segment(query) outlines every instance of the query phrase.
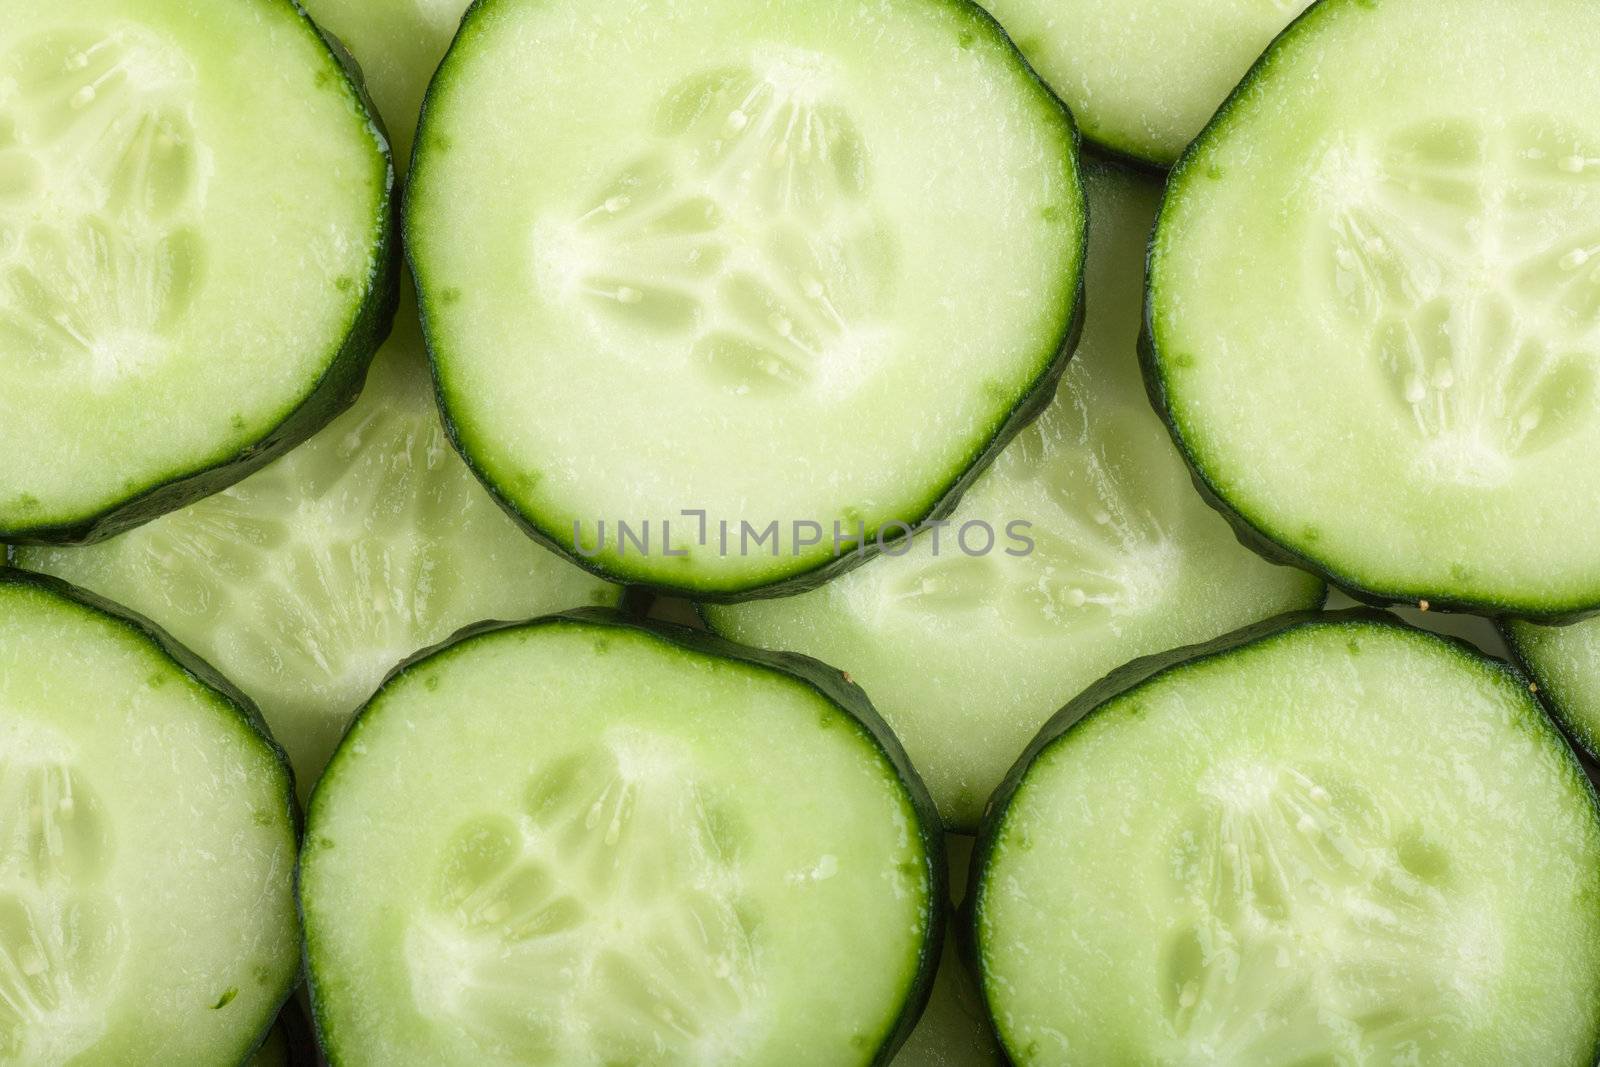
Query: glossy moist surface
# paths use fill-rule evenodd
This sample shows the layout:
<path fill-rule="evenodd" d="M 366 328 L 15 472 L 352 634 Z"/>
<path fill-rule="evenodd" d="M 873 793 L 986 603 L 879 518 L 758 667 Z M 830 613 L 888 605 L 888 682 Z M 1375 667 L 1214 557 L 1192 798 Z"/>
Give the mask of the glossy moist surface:
<path fill-rule="evenodd" d="M 1006 450 L 968 493 L 936 545 L 930 530 L 901 558 L 881 558 L 802 596 L 705 609 L 712 626 L 750 645 L 799 650 L 850 671 L 898 733 L 950 826 L 972 829 L 993 789 L 1046 719 L 1088 685 L 1131 658 L 1214 637 L 1276 613 L 1315 606 L 1322 595 L 1322 583 L 1301 572 L 1270 565 L 1239 545 L 1225 522 L 1203 503 L 1143 391 L 1136 359 L 1144 245 L 1160 194 L 1156 183 L 1116 169 L 1097 167 L 1086 172 L 1093 226 L 1087 267 L 1089 311 L 1082 340 L 1054 404 Z M 1026 521 L 1033 551 L 1007 536 L 1007 525 Z"/>
<path fill-rule="evenodd" d="M 1171 166 L 1275 36 L 1308 6 L 1309 0 L 1077 0 L 979 0 L 999 20 L 1035 68 L 1070 107 L 1085 136 L 1117 152 L 1161 166 Z"/>
<path fill-rule="evenodd" d="M 386 223 L 389 171 L 381 140 L 337 61 L 288 0 L 237 0 L 230 2 L 83 0 L 64 6 L 0 0 L 0 378 L 0 536 L 83 523 L 155 487 L 226 462 L 266 437 L 308 397 L 330 367 L 372 293 Z"/>
<path fill-rule="evenodd" d="M 1177 666 L 1102 704 L 1035 758 L 990 834 L 976 917 L 986 996 L 1003 1038 L 1018 1064 L 1135 1063 L 1593 1064 L 1600 1025 L 1600 834 L 1590 784 L 1517 675 L 1461 645 L 1391 625 L 1343 617 L 1300 625 L 1241 648 Z"/>
<path fill-rule="evenodd" d="M 271 1022 L 299 966 L 292 889 L 295 844 L 288 770 L 235 705 L 185 672 L 146 636 L 127 624 L 0 571 L 0 1063 L 22 1067 L 51 1064 L 158 1067 L 239 1063 Z"/>
<path fill-rule="evenodd" d="M 1600 618 L 1565 626 L 1547 627 L 1513 620 L 1506 626 L 1506 635 L 1518 655 L 1538 681 L 1546 698 L 1571 733 L 1590 754 L 1600 752 Z"/>
<path fill-rule="evenodd" d="M 1152 254 L 1151 318 L 1156 374 L 1177 431 L 1211 486 L 1258 531 L 1352 586 L 1384 599 L 1459 603 L 1485 611 L 1544 616 L 1576 613 L 1600 605 L 1600 539 L 1593 537 L 1593 502 L 1600 494 L 1600 392 L 1600 85 L 1589 75 L 1600 10 L 1580 0 L 1557 0 L 1530 8 L 1497 0 L 1466 0 L 1443 7 L 1421 0 L 1328 0 L 1280 40 L 1250 86 L 1208 131 L 1174 176 Z"/>
<path fill-rule="evenodd" d="M 876 742 L 838 707 L 792 676 L 672 645 L 658 637 L 610 625 L 549 620 L 468 640 L 407 670 L 379 694 L 342 745 L 312 801 L 301 887 L 314 998 L 324 1043 L 340 1064 L 866 1064 L 873 1061 L 919 977 L 936 891 L 909 795 Z"/>
<path fill-rule="evenodd" d="M 605 2 L 496 0 L 474 11 L 432 86 L 409 194 L 406 227 L 444 402 L 465 450 L 499 492 L 556 544 L 596 549 L 599 522 L 655 523 L 655 547 L 646 555 L 607 536 L 593 560 L 613 575 L 729 596 L 828 564 L 835 520 L 845 532 L 922 518 L 973 462 L 1057 356 L 1074 306 L 1083 223 L 1071 121 L 979 10 L 942 0 L 802 0 Z M 775 539 L 740 550 L 741 522 Z M 815 523 L 827 536 L 808 547 L 795 522 Z M 703 543 L 685 510 L 703 511 L 712 533 Z M 675 556 L 661 551 L 661 521 L 673 521 Z M 725 521 L 736 539 L 724 554 L 716 532 Z"/>
<path fill-rule="evenodd" d="M 487 618 L 517 619 L 583 605 L 616 603 L 620 592 L 537 546 L 499 509 L 450 447 L 438 420 L 415 316 L 408 302 L 393 336 L 379 354 L 359 403 L 305 445 L 231 489 L 105 542 L 84 548 L 22 548 L 18 565 L 57 575 L 146 614 L 213 663 L 257 701 L 274 733 L 292 757 L 303 795 L 309 792 L 354 712 L 401 659 Z"/>

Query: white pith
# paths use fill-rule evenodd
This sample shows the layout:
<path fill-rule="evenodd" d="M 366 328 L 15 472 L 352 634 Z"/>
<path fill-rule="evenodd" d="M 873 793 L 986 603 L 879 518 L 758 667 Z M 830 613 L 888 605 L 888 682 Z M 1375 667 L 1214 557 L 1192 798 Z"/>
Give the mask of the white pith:
<path fill-rule="evenodd" d="M 737 829 L 712 808 L 694 778 L 692 760 L 668 741 L 636 731 L 613 731 L 602 743 L 546 764 L 528 780 L 520 814 L 484 816 L 459 828 L 439 863 L 431 912 L 416 919 L 405 941 L 416 1007 L 444 1027 L 461 1029 L 487 1053 L 555 1063 L 737 1064 L 768 1027 L 751 931 L 742 912 Z"/>
<path fill-rule="evenodd" d="M 634 163 L 610 177 L 570 215 L 540 217 L 530 238 L 536 284 L 561 304 L 577 309 L 597 345 L 626 357 L 630 350 L 657 373 L 663 357 L 687 360 L 682 370 L 732 394 L 810 387 L 834 394 L 846 394 L 872 373 L 872 358 L 892 350 L 886 324 L 877 319 L 894 280 L 894 246 L 870 200 L 868 162 L 835 83 L 834 60 L 826 55 L 788 48 L 757 49 L 749 67 L 722 68 L 690 77 L 659 101 L 649 146 Z"/>
<path fill-rule="evenodd" d="M 1420 477 L 1490 487 L 1510 479 L 1518 457 L 1560 441 L 1591 417 L 1600 352 L 1600 259 L 1600 226 L 1581 223 L 1600 211 L 1600 155 L 1581 134 L 1535 114 L 1488 127 L 1475 120 L 1444 117 L 1415 123 L 1380 138 L 1348 139 L 1327 151 L 1312 180 L 1325 214 L 1311 269 L 1322 274 L 1333 302 L 1365 336 L 1366 356 L 1381 373 L 1392 401 L 1407 411 L 1420 441 L 1415 460 Z M 1578 221 L 1576 228 L 1552 224 L 1563 219 Z"/>
<path fill-rule="evenodd" d="M 25 39 L 0 58 L 0 345 L 11 358 L 43 363 L 98 390 L 111 389 L 126 378 L 158 372 L 176 327 L 203 281 L 204 255 L 196 229 L 207 182 L 206 150 L 194 128 L 194 75 L 187 55 L 154 32 L 132 24 L 79 31 L 52 31 Z"/>

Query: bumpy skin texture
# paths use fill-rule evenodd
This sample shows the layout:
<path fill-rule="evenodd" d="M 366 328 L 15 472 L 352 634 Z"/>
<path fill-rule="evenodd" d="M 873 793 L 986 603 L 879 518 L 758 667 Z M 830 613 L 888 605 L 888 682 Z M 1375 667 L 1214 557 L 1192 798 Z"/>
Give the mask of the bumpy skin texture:
<path fill-rule="evenodd" d="M 500 506 L 538 543 L 603 579 L 627 585 L 644 586 L 660 594 L 711 603 L 732 603 L 793 595 L 810 591 L 875 557 L 884 545 L 896 544 L 904 536 L 884 537 L 881 545 L 870 529 L 865 550 L 848 552 L 779 580 L 734 592 L 708 591 L 691 586 L 639 581 L 631 575 L 614 573 L 574 550 L 574 546 L 517 507 L 470 454 L 444 400 L 440 358 L 428 328 L 429 302 L 419 289 L 418 302 L 443 421 L 449 440 Z M 906 520 L 913 534 L 952 514 L 965 492 L 1007 445 L 1049 406 L 1081 336 L 1084 319 L 1084 259 L 1088 242 L 1080 239 L 1072 268 L 1078 279 L 1070 306 L 1062 310 L 1063 328 L 1047 361 L 985 446 L 972 459 L 966 468 L 937 494 L 934 504 L 921 516 Z M 1071 139 L 1076 169 L 1082 139 L 1070 109 L 1032 69 L 999 24 L 985 10 L 965 0 L 937 0 L 941 3 L 969 8 L 972 21 L 1002 39 L 1029 79 L 1058 105 Z M 437 79 L 423 100 L 410 166 L 414 169 L 423 144 Z M 497 0 L 474 0 L 462 18 L 463 29 Z M 400 211 L 404 226 L 410 223 L 410 186 L 406 188 Z M 1076 195 L 1080 217 L 1088 217 L 1081 181 Z M 409 242 L 405 246 L 407 266 L 417 276 Z M 439 70 L 449 62 L 448 50 Z"/>
<path fill-rule="evenodd" d="M 363 297 L 360 308 L 321 379 L 269 434 L 217 464 L 152 486 L 95 514 L 65 525 L 0 529 L 0 541 L 22 544 L 88 544 L 103 540 L 170 511 L 176 510 L 237 483 L 308 439 L 352 405 L 360 393 L 371 358 L 389 334 L 399 300 L 400 260 L 395 173 L 388 140 L 357 65 L 344 47 L 317 28 L 295 0 L 289 0 L 310 33 L 335 57 L 348 85 L 365 111 L 388 172 L 373 270 L 362 282 Z"/>
<path fill-rule="evenodd" d="M 1092 718 L 1098 709 L 1175 667 L 1206 659 L 1221 658 L 1258 640 L 1311 625 L 1370 624 L 1405 630 L 1415 629 L 1388 613 L 1360 608 L 1339 611 L 1290 613 L 1242 629 L 1209 642 L 1135 660 L 1107 676 L 1062 708 L 1023 752 L 986 807 L 971 861 L 968 884 L 957 925 L 958 943 L 968 964 L 981 976 L 983 972 L 978 942 L 985 872 L 1015 794 L 1037 758 L 1076 727 Z M 1519 666 L 1491 659 L 1468 641 L 1433 633 L 1437 640 L 1453 645 L 1477 659 L 1488 660 L 1525 690 L 1533 687 Z M 1600 817 L 1600 797 L 1573 750 L 1562 746 L 1582 782 L 1591 804 Z M 992 1024 L 997 1021 L 984 981 L 978 985 Z M 1554 738 L 1561 736 L 1554 723 L 1546 723 Z"/>
<path fill-rule="evenodd" d="M 926 860 L 930 889 L 924 921 L 930 934 L 924 943 L 917 974 L 891 1033 L 870 1061 L 873 1067 L 886 1067 L 913 1030 L 930 996 L 944 943 L 948 874 L 941 823 L 930 796 L 892 731 L 873 708 L 865 692 L 840 671 L 803 655 L 752 649 L 699 630 L 640 618 L 605 608 L 583 608 L 522 622 L 486 622 L 462 629 L 445 642 L 419 652 L 395 668 L 353 722 L 346 739 L 390 684 L 413 668 L 473 637 L 504 630 L 575 624 L 637 631 L 695 653 L 728 659 L 789 676 L 809 686 L 855 721 L 874 742 L 898 775 L 913 809 Z M 310 959 L 310 944 L 302 932 L 302 964 L 312 1009 L 312 1022 L 325 1055 L 331 1055 L 323 1033 L 325 1025 Z M 338 751 L 307 805 L 315 808 L 318 794 L 333 777 Z M 297 864 L 296 902 L 305 931 L 305 916 Z"/>
<path fill-rule="evenodd" d="M 9 548 L 0 553 L 0 585 L 28 586 L 75 603 L 87 611 L 106 616 L 156 647 L 186 675 L 217 694 L 271 753 L 283 772 L 283 809 L 297 843 L 302 829 L 301 813 L 297 803 L 293 773 L 285 753 L 272 737 L 262 717 L 253 702 L 215 670 L 151 621 L 114 603 L 52 577 L 14 569 L 8 566 Z M 265 1042 L 277 1020 L 278 1013 L 289 1000 L 299 977 L 295 974 L 278 995 L 275 1010 L 262 1027 L 251 1047 L 255 1049 Z"/>
<path fill-rule="evenodd" d="M 1581 609 L 1540 613 L 1521 605 L 1435 594 L 1419 599 L 1411 594 L 1370 588 L 1351 576 L 1339 572 L 1283 544 L 1237 509 L 1210 477 L 1184 439 L 1175 417 L 1162 367 L 1162 354 L 1155 338 L 1155 292 L 1151 280 L 1156 250 L 1156 235 L 1163 221 L 1158 215 L 1156 231 L 1152 233 L 1147 256 L 1145 312 L 1138 348 L 1146 389 L 1154 407 L 1191 470 L 1192 481 L 1203 498 L 1227 520 L 1241 543 L 1274 563 L 1297 567 L 1321 576 L 1328 584 L 1359 602 L 1376 607 L 1400 605 L 1419 606 L 1425 610 L 1478 615 L 1493 619 L 1516 617 L 1553 625 L 1572 623 L 1600 614 L 1600 604 Z M 1318 0 L 1291 21 L 1225 100 L 1207 126 L 1192 141 L 1169 171 L 1168 190 L 1175 189 L 1187 178 L 1202 145 L 1214 132 L 1228 126 L 1236 105 L 1255 90 L 1257 79 L 1271 64 L 1277 52 L 1319 14 L 1324 4 Z M 1354 0 L 1360 6 L 1370 6 L 1370 0 Z"/>

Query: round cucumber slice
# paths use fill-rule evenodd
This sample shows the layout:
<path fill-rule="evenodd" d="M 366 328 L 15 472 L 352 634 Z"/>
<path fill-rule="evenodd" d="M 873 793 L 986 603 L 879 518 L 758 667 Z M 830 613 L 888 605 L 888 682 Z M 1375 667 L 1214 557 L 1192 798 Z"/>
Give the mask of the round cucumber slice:
<path fill-rule="evenodd" d="M 83 0 L 62 6 L 0 0 L 0 377 L 0 541 L 75 542 L 104 537 L 230 484 L 311 434 L 353 400 L 369 357 L 387 329 L 395 298 L 388 151 L 359 90 L 309 21 L 290 0 L 195 5 L 184 0 Z"/>
<path fill-rule="evenodd" d="M 1324 585 L 1301 571 L 1271 565 L 1246 549 L 1190 486 L 1188 473 L 1144 394 L 1137 364 L 1145 244 L 1160 195 L 1158 184 L 1114 167 L 1094 166 L 1084 172 L 1093 222 L 1086 270 L 1089 311 L 1079 347 L 1054 403 L 971 488 L 937 540 L 926 531 L 898 558 L 885 557 L 802 596 L 704 609 L 712 628 L 744 643 L 801 651 L 847 670 L 863 685 L 902 740 L 951 828 L 975 829 L 985 803 L 1027 743 L 1058 708 L 1107 672 L 1134 657 L 1206 640 L 1279 613 L 1319 606 Z M 1032 550 L 1006 534 L 1015 521 L 1025 522 Z M 998 538 L 991 552 L 971 557 L 985 542 L 984 526 Z"/>
<path fill-rule="evenodd" d="M 409 164 L 415 126 L 428 82 L 449 46 L 470 0 L 306 0 L 303 6 L 320 27 L 336 36 L 360 64 L 365 82 L 392 141 L 396 165 L 403 170 Z"/>
<path fill-rule="evenodd" d="M 1502 632 L 1516 657 L 1536 680 L 1545 701 L 1567 729 L 1568 733 L 1591 755 L 1600 754 L 1600 618 L 1553 628 L 1510 619 L 1502 628 Z"/>
<path fill-rule="evenodd" d="M 1312 0 L 1080 0 L 979 0 L 1002 24 L 1028 60 L 1070 107 L 1085 136 L 1113 152 L 1161 167 L 1172 165 L 1276 35 L 1307 7 Z"/>
<path fill-rule="evenodd" d="M 920 1012 L 938 955 L 945 889 L 942 847 L 925 793 L 860 691 L 815 661 L 758 654 L 690 630 L 624 621 L 609 613 L 592 611 L 489 629 L 420 659 L 392 678 L 356 720 L 312 798 L 299 882 L 310 987 L 323 1048 L 342 1065 L 738 1064 L 885 1063 Z"/>
<path fill-rule="evenodd" d="M 19 548 L 17 565 L 59 576 L 146 614 L 227 673 L 255 699 L 293 762 L 303 795 L 308 793 L 355 712 L 400 660 L 484 618 L 516 618 L 588 604 L 616 604 L 621 591 L 567 564 L 529 540 L 497 507 L 448 444 L 438 418 L 414 311 L 408 300 L 357 404 L 308 443 L 227 491 L 89 548 Z"/>
<path fill-rule="evenodd" d="M 1072 121 L 981 9 L 951 0 L 837 0 L 755 5 L 727 0 L 489 0 L 470 11 L 428 94 L 406 205 L 406 232 L 442 402 L 456 442 L 499 498 L 541 538 L 609 576 L 712 599 L 804 589 L 866 555 L 835 546 L 834 529 L 873 545 L 948 509 L 965 481 L 1049 399 L 1076 316 L 1084 220 Z M 653 538 L 645 549 L 621 536 L 618 523 Z"/>
<path fill-rule="evenodd" d="M 1600 824 L 1592 787 L 1518 672 L 1462 643 L 1408 628 L 1388 616 L 1359 611 L 1284 619 L 1206 646 L 1135 663 L 1081 698 L 1040 735 L 997 797 L 978 847 L 972 918 L 983 989 L 1003 1042 L 1016 1063 L 1592 1065 L 1600 1042 Z"/>
<path fill-rule="evenodd" d="M 1600 607 L 1600 539 L 1595 533 L 1593 501 L 1600 496 L 1600 392 L 1600 83 L 1591 77 L 1600 9 L 1582 0 L 1556 0 L 1527 8 L 1491 0 L 1463 0 L 1444 11 L 1425 0 L 1326 0 L 1283 35 L 1173 173 L 1150 256 L 1148 358 L 1151 389 L 1201 479 L 1246 532 L 1271 550 L 1315 566 L 1360 598 L 1558 620 Z"/>
<path fill-rule="evenodd" d="M 298 971 L 297 928 L 292 889 L 296 834 L 291 773 L 246 700 L 162 635 L 53 579 L 0 568 L 0 1064 L 164 1066 L 241 1063 L 269 1028 Z"/>

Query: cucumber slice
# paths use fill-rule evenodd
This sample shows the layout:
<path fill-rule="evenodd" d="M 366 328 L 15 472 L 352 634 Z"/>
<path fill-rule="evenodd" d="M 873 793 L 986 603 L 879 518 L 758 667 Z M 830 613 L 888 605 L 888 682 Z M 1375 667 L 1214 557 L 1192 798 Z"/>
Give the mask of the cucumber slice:
<path fill-rule="evenodd" d="M 419 659 L 392 678 L 357 719 L 313 796 L 299 881 L 311 996 L 324 1050 L 341 1065 L 740 1064 L 873 1064 L 886 1062 L 921 1008 L 938 954 L 946 887 L 941 846 L 925 793 L 859 690 L 813 660 L 758 654 L 696 632 L 592 611 L 488 629 Z"/>
<path fill-rule="evenodd" d="M 395 298 L 388 151 L 359 90 L 309 21 L 290 0 L 195 4 L 182 0 L 82 0 L 54 5 L 0 0 L 0 376 L 0 541 L 77 542 L 107 536 L 236 481 L 314 432 L 353 400 L 370 356 L 387 328 Z"/>
<path fill-rule="evenodd" d="M 408 300 L 357 404 L 306 445 L 230 489 L 104 543 L 81 548 L 23 548 L 16 553 L 17 565 L 59 576 L 146 614 L 215 664 L 255 699 L 295 767 L 303 796 L 308 793 L 353 715 L 391 668 L 408 655 L 484 618 L 516 618 L 586 604 L 615 604 L 621 593 L 536 546 L 498 509 L 450 447 L 440 426 L 412 304 Z"/>
<path fill-rule="evenodd" d="M 1600 222 L 1600 81 L 1592 78 L 1600 8 L 1584 0 L 1509 6 L 1501 0 L 1459 0 L 1446 11 L 1426 0 L 1326 0 L 1285 33 L 1173 173 L 1151 251 L 1147 358 L 1152 392 L 1208 490 L 1264 548 L 1319 568 L 1359 598 L 1557 620 L 1600 607 L 1600 550 L 1592 503 L 1600 497 Z"/>
<path fill-rule="evenodd" d="M 1516 657 L 1536 680 L 1546 703 L 1561 721 L 1571 736 L 1591 755 L 1600 755 L 1600 618 L 1561 627 L 1550 627 L 1512 620 L 1502 626 L 1502 632 Z"/>
<path fill-rule="evenodd" d="M 1085 137 L 1112 151 L 1162 168 L 1174 163 L 1275 36 L 1279 34 L 1312 0 L 1122 0 L 979 0 L 1003 25 L 1030 62 L 1072 109 Z"/>
<path fill-rule="evenodd" d="M 443 405 L 457 443 L 495 493 L 535 534 L 598 572 L 708 599 L 800 590 L 864 559 L 854 543 L 835 549 L 833 530 L 874 544 L 947 509 L 967 479 L 1049 399 L 1076 313 L 1084 220 L 1072 121 L 983 12 L 953 0 L 855 0 L 756 5 L 726 0 L 491 0 L 471 10 L 429 91 L 407 199 L 406 232 Z M 621 536 L 617 523 L 650 527 L 648 550 Z"/>
<path fill-rule="evenodd" d="M 972 920 L 983 989 L 1003 1042 L 1017 1064 L 1232 1064 L 1593 1065 L 1600 1040 L 1600 824 L 1591 785 L 1517 671 L 1461 643 L 1405 627 L 1388 615 L 1360 611 L 1280 620 L 1206 646 L 1132 664 L 1074 702 L 1036 739 L 987 816 L 975 864 Z"/>
<path fill-rule="evenodd" d="M 297 932 L 292 886 L 296 831 L 290 771 L 247 702 L 198 661 L 137 620 L 52 579 L 0 568 L 0 1062 L 19 1065 L 99 1065 L 165 1067 L 241 1063 L 269 1028 L 298 971 Z"/>
<path fill-rule="evenodd" d="M 1135 353 L 1140 320 L 1143 250 L 1160 190 L 1154 181 L 1098 165 L 1085 170 L 1092 218 L 1087 274 L 1091 313 L 1058 399 L 968 492 L 938 544 L 925 532 L 901 558 L 885 558 L 802 596 L 705 610 L 713 628 L 747 644 L 800 650 L 846 669 L 865 687 L 902 740 L 951 828 L 974 829 L 986 800 L 1031 737 L 1064 702 L 1130 658 L 1210 638 L 1278 613 L 1320 604 L 1323 585 L 1302 572 L 1270 565 L 1239 545 L 1227 526 L 1190 488 L 1186 471 L 1143 393 Z M 958 543 L 964 523 L 987 522 L 1001 544 L 986 555 L 969 558 Z M 1028 556 L 1008 556 L 1007 525 L 1026 520 L 1035 549 Z M 968 547 L 982 547 L 983 528 L 973 526 Z"/>
<path fill-rule="evenodd" d="M 389 133 L 397 166 L 403 170 L 410 160 L 414 129 L 428 82 L 450 44 L 470 0 L 305 0 L 304 7 L 320 27 L 336 36 L 360 64 L 365 82 Z"/>

